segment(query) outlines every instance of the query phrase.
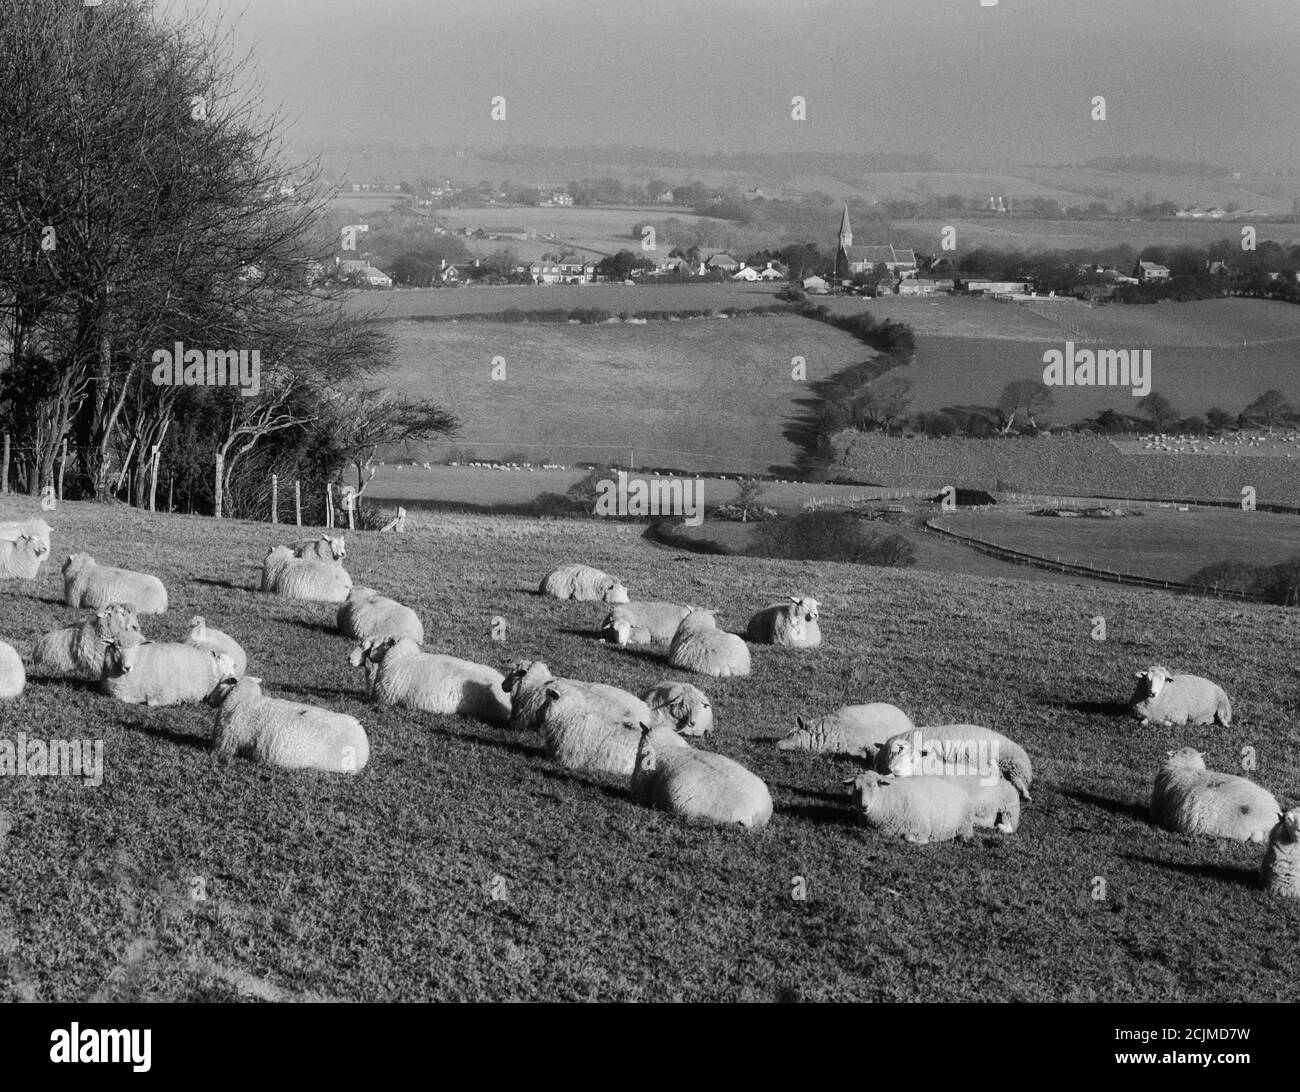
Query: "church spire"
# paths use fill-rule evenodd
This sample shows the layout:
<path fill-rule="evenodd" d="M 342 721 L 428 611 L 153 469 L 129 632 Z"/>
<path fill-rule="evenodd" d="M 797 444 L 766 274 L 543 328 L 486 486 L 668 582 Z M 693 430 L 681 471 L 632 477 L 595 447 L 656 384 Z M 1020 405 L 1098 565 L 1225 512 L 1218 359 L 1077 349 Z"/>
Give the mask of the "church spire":
<path fill-rule="evenodd" d="M 848 207 L 845 203 L 839 233 L 839 247 L 846 249 L 852 245 L 852 232 L 849 219 Z"/>

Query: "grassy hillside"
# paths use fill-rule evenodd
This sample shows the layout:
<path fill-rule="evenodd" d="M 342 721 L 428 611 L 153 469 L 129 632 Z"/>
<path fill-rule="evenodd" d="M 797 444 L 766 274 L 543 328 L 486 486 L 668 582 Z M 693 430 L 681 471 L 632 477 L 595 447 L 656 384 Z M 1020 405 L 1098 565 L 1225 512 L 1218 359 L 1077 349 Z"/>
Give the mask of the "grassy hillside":
<path fill-rule="evenodd" d="M 735 626 L 756 606 L 794 589 L 823 600 L 826 647 L 811 655 L 756 649 L 751 679 L 701 680 L 714 699 L 720 730 L 707 746 L 740 759 L 768 781 L 778 809 L 769 830 L 753 834 L 697 827 L 631 805 L 623 788 L 556 769 L 530 740 L 472 722 L 369 706 L 326 607 L 271 599 L 254 592 L 258 557 L 289 530 L 68 503 L 55 514 L 55 554 L 90 546 L 101 562 L 129 562 L 160 574 L 173 594 L 170 612 L 145 624 L 154 637 L 177 637 L 196 611 L 242 640 L 269 692 L 345 710 L 363 719 L 372 742 L 371 764 L 356 779 L 277 771 L 209 754 L 210 709 L 117 706 L 85 686 L 32 681 L 22 699 L 3 707 L 5 736 L 102 737 L 106 776 L 98 789 L 55 779 L 0 779 L 7 833 L 0 882 L 0 993 L 34 1000 L 295 998 L 414 999 L 1283 1000 L 1293 992 L 1300 947 L 1300 906 L 1268 900 L 1252 886 L 1261 850 L 1153 830 L 1143 814 L 1152 771 L 1172 745 L 1201 746 L 1213 766 L 1232 769 L 1244 743 L 1257 748 L 1260 781 L 1290 802 L 1300 796 L 1292 678 L 1293 616 L 1279 608 L 1235 606 L 1150 593 L 683 555 L 651 547 L 625 526 L 447 517 L 421 534 L 351 537 L 349 565 L 354 577 L 411 602 L 425 619 L 431 648 L 496 664 L 540 655 L 559 672 L 639 688 L 672 673 L 651 652 L 604 649 L 592 636 L 601 608 L 540 599 L 531 590 L 550 566 L 579 557 L 620 574 L 636 595 L 712 604 Z M 973 721 L 1010 732 L 1033 755 L 1037 779 L 1018 834 L 916 849 L 860 829 L 840 794 L 850 764 L 773 749 L 796 715 L 872 698 L 897 702 L 920 722 Z M 1143 729 L 1111 705 L 1127 697 L 1133 669 L 1155 661 L 1216 676 L 1238 701 L 1233 729 Z M 0 587 L 0 632 L 25 653 L 38 633 L 77 616 L 57 603 L 58 573 Z M 1089 640 L 1089 617 L 1107 616 L 1109 640 Z M 0 519 L 36 512 L 23 502 L 0 505 Z M 488 638 L 494 615 L 508 623 L 503 645 Z M 807 901 L 791 898 L 793 877 L 807 879 Z"/>

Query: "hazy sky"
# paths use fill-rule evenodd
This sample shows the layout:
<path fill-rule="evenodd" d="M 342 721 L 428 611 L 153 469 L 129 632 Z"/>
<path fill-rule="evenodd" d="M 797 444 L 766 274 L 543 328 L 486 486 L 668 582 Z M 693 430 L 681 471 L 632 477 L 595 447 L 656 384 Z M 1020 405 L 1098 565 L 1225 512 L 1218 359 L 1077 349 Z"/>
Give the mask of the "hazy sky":
<path fill-rule="evenodd" d="M 928 151 L 940 158 L 1074 163 L 1096 155 L 1143 154 L 1240 166 L 1300 165 L 1300 0 L 1002 0 L 986 8 L 971 0 L 215 0 L 208 6 L 238 17 L 234 41 L 255 52 L 269 100 L 295 119 L 293 142 L 392 140 L 472 145 L 613 143 L 705 151 Z M 1106 96 L 1107 121 L 1090 120 L 1092 96 Z M 791 98 L 807 99 L 807 121 L 791 120 Z M 506 121 L 490 120 L 491 98 L 506 98 Z M 176 0 L 178 12 L 202 6 L 195 0 Z"/>

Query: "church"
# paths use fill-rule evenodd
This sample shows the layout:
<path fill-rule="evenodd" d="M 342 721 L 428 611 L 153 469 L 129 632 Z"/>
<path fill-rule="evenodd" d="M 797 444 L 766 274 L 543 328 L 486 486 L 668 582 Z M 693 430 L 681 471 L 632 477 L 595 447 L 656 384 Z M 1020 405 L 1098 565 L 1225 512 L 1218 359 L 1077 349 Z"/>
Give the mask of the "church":
<path fill-rule="evenodd" d="M 892 245 L 872 246 L 854 246 L 847 203 L 842 215 L 835 261 L 835 280 L 848 282 L 855 274 L 872 272 L 877 265 L 883 263 L 890 272 L 906 278 L 917 273 L 917 262 L 912 249 L 896 249 Z"/>

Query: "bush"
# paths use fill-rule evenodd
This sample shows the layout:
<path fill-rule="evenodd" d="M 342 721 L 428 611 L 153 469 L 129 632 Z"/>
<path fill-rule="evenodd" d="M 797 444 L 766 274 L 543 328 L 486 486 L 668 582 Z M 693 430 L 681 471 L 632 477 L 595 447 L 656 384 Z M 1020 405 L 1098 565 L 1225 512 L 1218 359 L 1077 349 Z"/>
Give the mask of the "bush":
<path fill-rule="evenodd" d="M 571 497 L 553 492 L 543 492 L 533 499 L 529 507 L 535 516 L 554 518 L 576 514 L 582 510 L 580 506 Z"/>
<path fill-rule="evenodd" d="M 1276 565 L 1257 567 L 1255 580 L 1250 590 L 1263 598 L 1266 602 L 1286 606 L 1300 606 L 1300 553 Z"/>
<path fill-rule="evenodd" d="M 869 528 L 864 520 L 849 511 L 811 511 L 765 523 L 757 534 L 753 551 L 755 555 L 794 560 L 822 560 L 886 566 L 907 566 L 916 563 L 915 550 L 911 543 L 897 533 L 880 533 Z"/>
<path fill-rule="evenodd" d="M 599 486 L 602 481 L 615 479 L 615 472 L 610 466 L 592 466 L 584 477 L 569 488 L 566 495 L 572 507 L 579 508 L 592 515 L 600 491 Z"/>

